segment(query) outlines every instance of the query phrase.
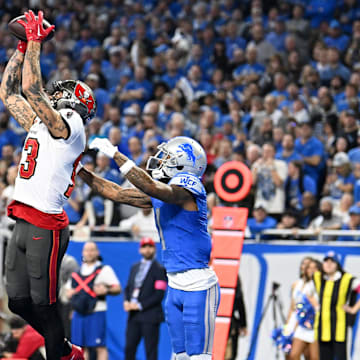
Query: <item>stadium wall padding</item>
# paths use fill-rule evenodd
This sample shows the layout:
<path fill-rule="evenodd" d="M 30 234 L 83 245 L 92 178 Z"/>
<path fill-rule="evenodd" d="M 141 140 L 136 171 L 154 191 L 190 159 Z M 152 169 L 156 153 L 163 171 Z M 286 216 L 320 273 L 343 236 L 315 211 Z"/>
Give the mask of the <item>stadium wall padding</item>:
<path fill-rule="evenodd" d="M 250 344 L 265 304 L 271 292 L 272 282 L 276 282 L 280 284 L 277 294 L 286 318 L 290 301 L 290 291 L 292 282 L 298 278 L 300 261 L 304 257 L 309 255 L 320 260 L 328 250 L 333 249 L 340 254 L 344 269 L 356 276 L 360 276 L 360 247 L 316 244 L 312 245 L 304 244 L 289 244 L 285 242 L 282 244 L 244 244 L 243 253 L 240 263 L 240 276 L 242 281 L 247 314 L 249 335 L 239 340 L 239 353 L 238 360 L 252 360 L 275 359 L 276 351 L 269 336 L 274 326 L 272 305 L 267 312 L 261 324 L 256 342 L 250 357 L 248 358 Z M 105 263 L 113 267 L 121 282 L 121 286 L 125 288 L 131 265 L 140 259 L 137 242 L 109 242 L 103 241 L 98 243 L 99 249 Z M 124 355 L 126 320 L 127 316 L 123 309 L 123 295 L 108 298 L 108 311 L 107 315 L 108 327 L 107 339 L 110 360 L 124 360 Z M 171 349 L 169 336 L 166 324 L 164 322 L 161 327 L 159 350 L 159 360 L 169 360 L 171 356 Z M 352 354 L 360 354 L 360 338 L 358 328 L 358 321 L 356 321 L 349 346 Z M 83 243 L 77 242 L 70 242 L 68 252 L 80 262 Z M 137 355 L 137 360 L 146 360 L 143 344 L 140 344 Z M 161 263 L 161 255 L 160 244 L 157 244 L 158 259 Z M 277 313 L 278 320 L 280 324 L 280 317 Z M 279 360 L 284 357 L 280 354 Z M 356 356 L 351 359 L 356 360 Z"/>

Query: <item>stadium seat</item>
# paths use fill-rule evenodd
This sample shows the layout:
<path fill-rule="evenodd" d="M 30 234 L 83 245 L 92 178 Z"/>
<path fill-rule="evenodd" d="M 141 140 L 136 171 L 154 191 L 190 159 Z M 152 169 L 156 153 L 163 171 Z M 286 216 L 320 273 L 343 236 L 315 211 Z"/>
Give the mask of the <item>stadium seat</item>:
<path fill-rule="evenodd" d="M 235 289 L 220 288 L 221 298 L 219 307 L 217 316 L 221 316 L 230 317 L 232 316 L 234 300 L 235 298 Z"/>
<path fill-rule="evenodd" d="M 239 260 L 230 260 L 214 259 L 212 265 L 213 268 L 216 273 L 219 280 L 220 287 L 231 288 L 235 288 L 236 286 L 239 269 Z"/>
<path fill-rule="evenodd" d="M 212 235 L 212 251 L 211 258 L 230 259 L 240 259 L 241 254 L 243 245 L 244 236 L 243 232 L 239 231 L 223 231 L 215 230 Z"/>
<path fill-rule="evenodd" d="M 213 210 L 213 226 L 212 224 L 213 229 L 228 230 L 237 230 L 244 231 L 246 227 L 248 215 L 248 208 L 241 208 L 219 207 L 214 207 Z"/>
<path fill-rule="evenodd" d="M 225 356 L 226 347 L 230 326 L 230 318 L 224 317 L 216 317 L 215 331 L 213 349 L 213 360 L 224 360 Z"/>

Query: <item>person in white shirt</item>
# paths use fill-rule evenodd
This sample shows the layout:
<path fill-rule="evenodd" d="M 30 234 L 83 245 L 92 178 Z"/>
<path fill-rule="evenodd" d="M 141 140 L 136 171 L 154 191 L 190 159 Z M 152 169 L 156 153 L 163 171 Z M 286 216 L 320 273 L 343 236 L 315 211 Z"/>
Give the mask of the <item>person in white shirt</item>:
<path fill-rule="evenodd" d="M 101 261 L 101 257 L 96 243 L 91 241 L 84 244 L 82 254 L 83 261 L 80 268 L 79 272 L 72 274 L 72 278 L 67 284 L 67 295 L 74 309 L 71 327 L 71 339 L 74 344 L 79 345 L 85 348 L 85 353 L 88 352 L 88 348 L 96 348 L 97 360 L 108 360 L 108 354 L 106 344 L 106 314 L 107 308 L 106 295 L 118 295 L 121 291 L 121 286 L 119 280 L 114 271 L 109 265 L 103 265 Z M 88 353 L 85 357 L 89 358 Z"/>
<path fill-rule="evenodd" d="M 134 215 L 126 219 L 122 220 L 119 224 L 119 229 L 122 231 L 129 231 L 135 239 L 139 239 L 147 237 L 154 239 L 154 241 L 158 242 L 159 238 L 155 223 L 155 219 L 153 209 L 149 208 L 144 208 L 138 210 Z"/>
<path fill-rule="evenodd" d="M 261 157 L 253 164 L 252 168 L 253 182 L 256 186 L 255 203 L 255 207 L 260 203 L 264 205 L 269 215 L 278 217 L 284 212 L 285 206 L 285 195 L 284 184 L 287 174 L 287 167 L 284 161 L 275 159 L 275 149 L 273 144 L 269 143 L 265 143 L 262 148 L 263 152 Z"/>

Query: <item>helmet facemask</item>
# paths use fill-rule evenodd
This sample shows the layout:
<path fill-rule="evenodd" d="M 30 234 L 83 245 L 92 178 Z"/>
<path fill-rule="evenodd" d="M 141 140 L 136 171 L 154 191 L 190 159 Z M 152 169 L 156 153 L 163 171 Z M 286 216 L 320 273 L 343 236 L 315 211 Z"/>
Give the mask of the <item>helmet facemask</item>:
<path fill-rule="evenodd" d="M 166 143 L 161 143 L 157 148 L 160 150 L 154 156 L 150 156 L 147 163 L 146 170 L 150 171 L 153 178 L 157 180 L 164 179 L 169 179 L 177 173 L 182 170 L 183 166 L 178 164 L 177 154 L 173 154 L 169 152 L 166 146 Z"/>

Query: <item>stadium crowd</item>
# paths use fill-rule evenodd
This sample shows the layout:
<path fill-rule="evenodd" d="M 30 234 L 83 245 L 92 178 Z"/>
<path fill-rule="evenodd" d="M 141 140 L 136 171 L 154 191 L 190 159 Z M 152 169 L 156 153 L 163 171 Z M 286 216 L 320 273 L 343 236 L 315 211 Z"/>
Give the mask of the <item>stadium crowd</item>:
<path fill-rule="evenodd" d="M 10 1 L 2 0 L 0 10 L 0 76 L 18 41 L 7 30 L 7 22 L 30 8 L 44 10 L 45 18 L 56 25 L 55 37 L 43 44 L 41 58 L 42 75 L 49 89 L 54 80 L 82 79 L 94 90 L 98 106 L 97 115 L 87 126 L 88 139 L 106 137 L 138 165 L 145 166 L 148 156 L 157 153 L 157 146 L 164 140 L 181 135 L 193 137 L 201 143 L 207 153 L 208 167 L 203 179 L 212 204 L 220 203 L 214 194 L 213 179 L 215 171 L 228 160 L 244 161 L 253 172 L 254 186 L 249 196 L 238 205 L 249 207 L 252 215 L 248 224 L 251 236 L 267 228 L 351 229 L 360 230 L 360 6 L 357 0 L 222 0 L 218 1 L 160 0 L 79 0 L 75 2 L 50 0 Z M 79 225 L 115 225 L 134 214 L 134 209 L 102 199 L 80 180 L 66 208 L 71 223 Z M 1 217 L 3 226 L 12 226 L 6 215 L 6 205 L 10 201 L 25 134 L 0 102 L 0 167 Z M 114 161 L 88 150 L 83 157 L 83 164 L 105 178 L 130 187 L 121 176 Z M 337 240 L 359 240 L 354 237 L 342 237 Z"/>

